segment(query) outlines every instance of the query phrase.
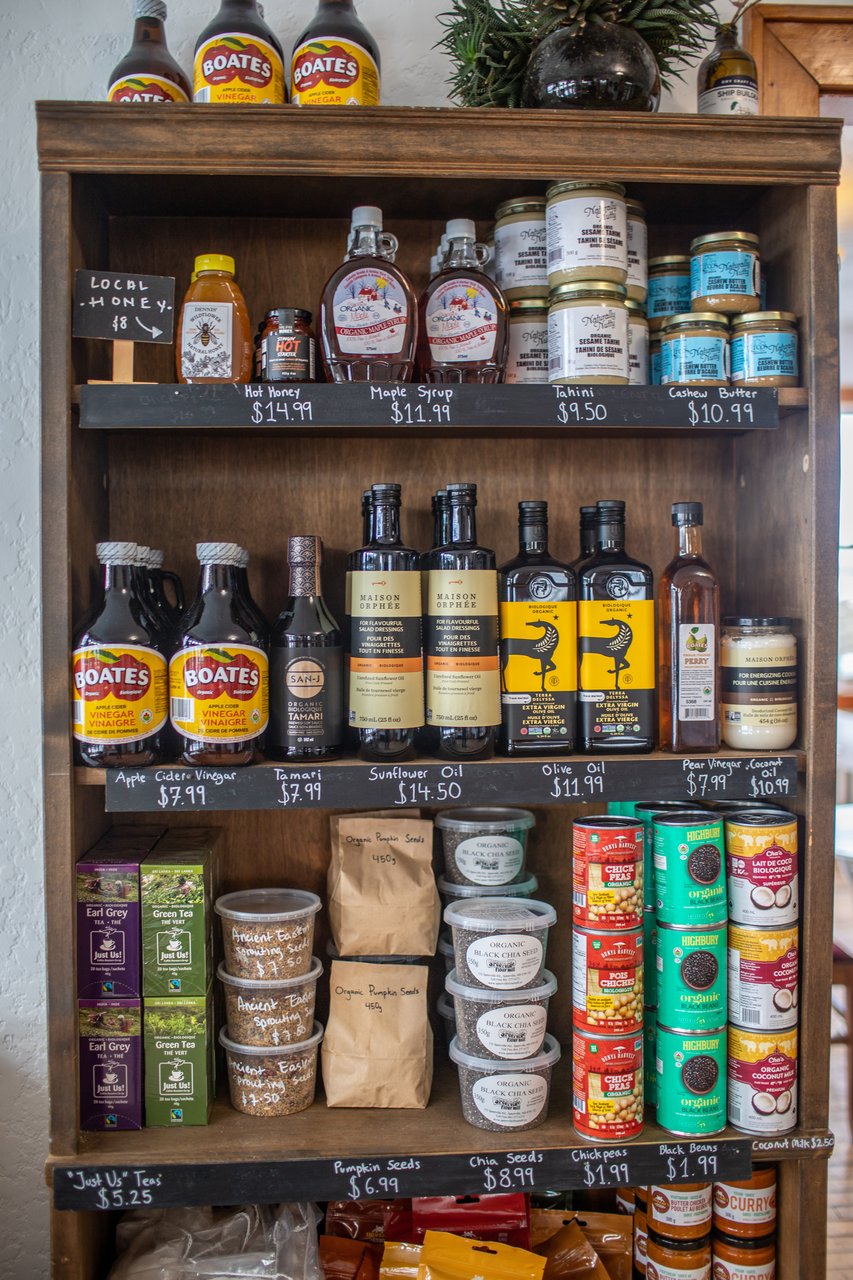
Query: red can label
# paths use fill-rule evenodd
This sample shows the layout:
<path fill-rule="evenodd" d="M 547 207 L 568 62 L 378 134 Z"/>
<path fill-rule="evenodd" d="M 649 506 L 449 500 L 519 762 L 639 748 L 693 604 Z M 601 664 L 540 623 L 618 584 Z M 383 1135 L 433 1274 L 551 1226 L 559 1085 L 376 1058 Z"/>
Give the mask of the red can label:
<path fill-rule="evenodd" d="M 573 934 L 573 1024 L 575 1029 L 608 1034 L 625 1034 L 642 1030 L 643 1020 L 643 931 L 608 932 L 575 928 Z"/>
<path fill-rule="evenodd" d="M 573 920 L 576 925 L 621 930 L 637 929 L 643 925 L 643 855 L 644 829 L 642 823 L 598 824 L 592 820 L 573 824 Z"/>
<path fill-rule="evenodd" d="M 643 1127 L 643 1034 L 626 1036 L 597 1036 L 575 1030 L 573 1037 L 573 1115 L 575 1128 L 581 1135 L 598 1141 L 618 1143 L 639 1136 Z"/>

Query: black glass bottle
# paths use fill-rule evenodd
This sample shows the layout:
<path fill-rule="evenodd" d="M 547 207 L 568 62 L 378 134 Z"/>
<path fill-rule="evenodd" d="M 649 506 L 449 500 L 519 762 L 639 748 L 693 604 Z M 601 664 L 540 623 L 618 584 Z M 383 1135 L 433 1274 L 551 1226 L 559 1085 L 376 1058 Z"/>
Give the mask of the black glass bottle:
<path fill-rule="evenodd" d="M 651 752 L 655 742 L 655 643 L 653 570 L 625 553 L 625 504 L 616 500 L 597 503 L 596 552 L 582 567 L 579 576 L 579 743 L 581 750 L 592 753 Z"/>
<path fill-rule="evenodd" d="M 476 526 L 476 484 L 464 483 L 447 485 L 450 514 L 450 540 L 427 553 L 421 561 L 429 576 L 424 650 L 427 667 L 427 724 L 438 728 L 438 751 L 441 756 L 462 761 L 493 756 L 501 716 L 498 645 L 498 608 L 495 552 L 477 544 Z"/>
<path fill-rule="evenodd" d="M 505 755 L 568 754 L 574 749 L 577 700 L 577 581 L 571 566 L 556 560 L 548 550 L 548 504 L 543 501 L 519 502 L 519 554 L 499 570 L 502 727 L 499 747 Z"/>
<path fill-rule="evenodd" d="M 572 568 L 577 572 L 582 564 L 593 555 L 596 549 L 596 508 L 593 504 L 579 507 L 579 555 L 572 562 Z"/>
<path fill-rule="evenodd" d="M 369 760 L 406 760 L 414 756 L 415 733 L 424 723 L 423 659 L 421 629 L 421 579 L 418 553 L 402 544 L 400 521 L 401 487 L 397 484 L 375 484 L 371 491 L 371 529 L 366 545 L 348 556 L 350 619 L 348 683 L 348 724 L 358 732 L 358 755 Z"/>
<path fill-rule="evenodd" d="M 290 568 L 289 598 L 273 629 L 271 649 L 270 729 L 266 754 L 277 760 L 321 760 L 340 755 L 343 737 L 343 693 L 342 688 L 343 636 L 322 597 L 321 576 L 322 542 L 318 537 L 304 535 L 288 538 L 288 561 Z"/>

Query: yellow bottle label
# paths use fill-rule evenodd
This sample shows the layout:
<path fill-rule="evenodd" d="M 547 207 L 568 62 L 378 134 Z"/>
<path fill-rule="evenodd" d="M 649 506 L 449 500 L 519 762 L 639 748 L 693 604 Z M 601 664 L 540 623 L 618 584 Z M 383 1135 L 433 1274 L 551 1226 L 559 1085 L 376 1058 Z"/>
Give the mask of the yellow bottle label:
<path fill-rule="evenodd" d="M 654 736 L 655 643 L 653 600 L 615 599 L 579 602 L 579 691 L 581 737 L 589 742 L 617 740 L 621 737 L 646 739 Z"/>
<path fill-rule="evenodd" d="M 72 656 L 72 718 L 73 736 L 78 741 L 96 745 L 133 743 L 146 739 L 163 727 L 167 720 L 168 702 L 167 662 L 160 653 L 146 646 L 110 645 L 88 645 L 74 650 Z"/>
<path fill-rule="evenodd" d="M 561 741 L 574 736 L 577 680 L 577 606 L 575 601 L 502 602 L 500 606 L 501 662 L 501 690 L 504 720 L 509 738 L 543 742 L 548 740 Z"/>
<path fill-rule="evenodd" d="M 173 102 L 185 103 L 190 101 L 184 90 L 176 83 L 157 75 L 141 73 L 120 78 L 111 85 L 108 92 L 108 101 L 124 103 L 150 103 Z"/>
<path fill-rule="evenodd" d="M 261 649 L 251 646 L 234 646 L 198 645 L 181 650 L 172 657 L 169 670 L 170 714 L 172 724 L 179 733 L 192 740 L 231 743 L 246 741 L 260 736 L 267 727 L 269 715 L 269 669 L 267 656 Z"/>
<path fill-rule="evenodd" d="M 234 32 L 220 34 L 203 43 L 196 52 L 194 62 L 193 101 L 203 103 L 244 104 L 281 104 L 285 103 L 284 70 L 281 58 L 274 47 L 259 37 Z"/>
<path fill-rule="evenodd" d="M 291 99 L 295 105 L 331 105 L 376 106 L 380 100 L 380 81 L 379 68 L 370 54 L 362 47 L 352 42 L 332 37 L 324 37 L 306 41 L 293 51 L 291 76 Z"/>

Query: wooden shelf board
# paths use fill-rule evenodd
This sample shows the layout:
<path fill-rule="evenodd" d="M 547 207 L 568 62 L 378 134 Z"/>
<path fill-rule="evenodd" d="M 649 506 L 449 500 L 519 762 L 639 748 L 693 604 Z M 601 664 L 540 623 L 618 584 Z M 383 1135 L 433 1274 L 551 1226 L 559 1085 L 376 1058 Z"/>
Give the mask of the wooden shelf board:
<path fill-rule="evenodd" d="M 491 803 L 551 804 L 597 802 L 650 796 L 709 800 L 720 799 L 791 800 L 797 793 L 797 776 L 805 772 L 806 754 L 798 750 L 763 756 L 724 750 L 713 754 L 678 756 L 665 752 L 607 757 L 576 756 L 538 760 L 501 758 L 467 763 L 421 759 L 398 765 L 382 765 L 349 759 L 320 765 L 296 765 L 267 762 L 245 768 L 206 768 L 178 764 L 108 770 L 76 767 L 75 778 L 81 786 L 105 786 L 107 812 L 154 812 L 321 808 L 369 808 L 399 805 L 441 805 Z"/>

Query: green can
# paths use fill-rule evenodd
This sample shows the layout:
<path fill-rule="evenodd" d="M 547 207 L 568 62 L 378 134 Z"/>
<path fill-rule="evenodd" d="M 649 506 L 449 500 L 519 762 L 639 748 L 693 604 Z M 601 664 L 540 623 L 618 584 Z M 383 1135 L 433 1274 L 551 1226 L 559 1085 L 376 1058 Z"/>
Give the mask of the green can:
<path fill-rule="evenodd" d="M 687 1031 L 699 1031 L 718 1028 L 726 1023 L 728 1014 L 727 995 L 727 922 L 723 922 L 697 928 L 660 924 L 657 931 L 656 966 L 656 996 L 660 1021 L 667 1026 L 673 1025 Z"/>
<path fill-rule="evenodd" d="M 656 1007 L 658 1003 L 657 988 L 657 939 L 658 934 L 656 914 L 653 907 L 648 907 L 644 912 L 643 922 L 644 942 L 644 991 L 645 999 L 651 1007 Z"/>
<path fill-rule="evenodd" d="M 723 819 L 706 811 L 692 810 L 669 814 L 659 814 L 654 817 L 654 897 L 659 923 L 670 923 L 687 927 L 711 925 L 727 916 L 727 893 L 724 850 Z"/>
<path fill-rule="evenodd" d="M 607 813 L 611 816 L 624 816 L 632 818 L 635 817 L 635 801 L 612 801 L 607 803 Z"/>
<path fill-rule="evenodd" d="M 644 824 L 644 883 L 647 901 L 654 904 L 653 821 L 656 815 L 674 812 L 683 812 L 691 807 L 687 801 L 642 801 L 636 802 L 634 816 Z"/>
<path fill-rule="evenodd" d="M 678 1136 L 714 1135 L 725 1129 L 727 1100 L 726 1083 L 727 1027 L 699 1032 L 691 1032 L 665 1027 L 658 1022 L 656 1036 L 657 1119 L 662 1128 Z"/>
<path fill-rule="evenodd" d="M 656 1033 L 656 1009 L 649 1007 L 644 1007 L 644 1099 L 646 1106 L 653 1107 L 657 1105 Z"/>

